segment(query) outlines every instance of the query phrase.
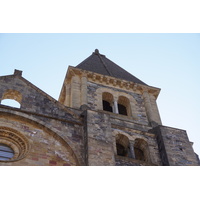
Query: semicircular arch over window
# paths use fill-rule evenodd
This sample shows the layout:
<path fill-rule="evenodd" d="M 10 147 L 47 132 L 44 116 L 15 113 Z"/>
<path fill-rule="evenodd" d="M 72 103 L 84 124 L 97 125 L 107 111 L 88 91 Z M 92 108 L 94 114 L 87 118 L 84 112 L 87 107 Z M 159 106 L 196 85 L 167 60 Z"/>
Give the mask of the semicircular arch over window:
<path fill-rule="evenodd" d="M 16 161 L 21 159 L 25 157 L 29 150 L 29 143 L 27 138 L 23 135 L 17 131 L 11 128 L 5 127 L 0 127 L 0 161 L 3 162 L 12 161 Z"/>
<path fill-rule="evenodd" d="M 151 158 L 150 160 L 150 154 L 148 144 L 145 140 L 138 138 L 136 139 L 135 140 L 134 148 L 135 154 L 135 159 L 147 162 L 150 162 Z"/>
<path fill-rule="evenodd" d="M 131 113 L 130 102 L 128 98 L 123 96 L 119 96 L 118 101 L 118 106 L 119 114 L 130 116 L 131 116 Z"/>
<path fill-rule="evenodd" d="M 126 136 L 122 134 L 117 134 L 116 137 L 116 143 L 117 155 L 127 157 L 131 157 L 130 153 L 129 138 Z"/>
<path fill-rule="evenodd" d="M 9 89 L 5 91 L 1 99 L 1 104 L 4 105 L 13 107 L 20 108 L 21 106 L 22 96 L 20 92 L 16 90 L 10 89 Z"/>
<path fill-rule="evenodd" d="M 103 92 L 102 97 L 103 110 L 111 112 L 113 112 L 113 106 L 112 108 L 113 100 L 113 95 L 107 92 Z"/>

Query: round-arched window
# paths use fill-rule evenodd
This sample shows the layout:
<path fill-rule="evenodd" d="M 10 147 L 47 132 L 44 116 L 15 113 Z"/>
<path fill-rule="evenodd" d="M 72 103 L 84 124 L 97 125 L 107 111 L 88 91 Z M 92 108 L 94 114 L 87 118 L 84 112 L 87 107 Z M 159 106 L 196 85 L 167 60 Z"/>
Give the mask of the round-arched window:
<path fill-rule="evenodd" d="M 113 112 L 112 103 L 113 105 L 113 95 L 107 92 L 105 92 L 102 94 L 102 98 L 103 110 L 106 111 Z"/>
<path fill-rule="evenodd" d="M 7 127 L 0 127 L 0 162 L 7 162 L 16 161 L 24 158 L 28 152 L 29 150 L 29 143 L 27 138 L 19 132 L 11 128 Z"/>
<path fill-rule="evenodd" d="M 128 98 L 123 96 L 119 96 L 118 101 L 118 106 L 119 114 L 129 116 L 131 116 L 131 113 L 130 102 Z"/>
<path fill-rule="evenodd" d="M 116 137 L 116 145 L 117 155 L 126 157 L 130 157 L 130 154 L 129 141 L 128 137 L 122 134 L 117 134 Z"/>
<path fill-rule="evenodd" d="M 14 151 L 13 150 L 10 146 L 0 143 L 0 160 L 5 161 L 12 159 L 14 155 Z"/>

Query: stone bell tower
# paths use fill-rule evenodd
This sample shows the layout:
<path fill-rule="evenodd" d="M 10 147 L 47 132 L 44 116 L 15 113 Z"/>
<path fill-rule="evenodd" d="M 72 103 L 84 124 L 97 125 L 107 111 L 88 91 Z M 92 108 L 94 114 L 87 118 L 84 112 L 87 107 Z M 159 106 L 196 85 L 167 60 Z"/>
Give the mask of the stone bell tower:
<path fill-rule="evenodd" d="M 137 119 L 140 119 L 140 114 L 135 112 L 137 108 L 135 104 L 134 99 L 129 99 L 131 104 L 129 105 L 123 97 L 118 98 L 117 90 L 119 89 L 124 92 L 138 93 L 138 94 L 142 95 L 144 101 L 144 105 L 146 112 L 147 117 L 150 124 L 157 124 L 161 125 L 161 121 L 158 109 L 156 103 L 156 99 L 161 89 L 149 86 L 121 68 L 111 61 L 105 57 L 105 55 L 100 54 L 97 48 L 94 53 L 88 58 L 74 68 L 75 67 L 70 66 L 67 73 L 59 100 L 66 106 L 79 109 L 81 105 L 86 105 L 91 106 L 95 110 L 104 110 L 110 111 L 117 114 L 122 114 L 119 112 L 123 112 L 123 103 L 126 108 L 127 116 Z M 101 91 L 92 96 L 89 92 L 87 87 L 88 81 L 102 85 L 101 89 L 110 90 L 112 94 L 116 94 L 113 97 L 109 96 L 108 92 L 103 95 L 105 99 L 102 105 Z M 117 103 L 121 100 L 122 104 Z M 106 105 L 112 107 L 109 109 Z"/>
<path fill-rule="evenodd" d="M 96 49 L 91 55 L 75 67 L 69 66 L 60 95 L 59 101 L 66 106 L 74 110 L 82 110 L 82 115 L 84 123 L 84 133 L 83 137 L 84 149 L 83 153 L 86 165 L 197 165 L 198 163 L 190 142 L 185 131 L 173 128 L 163 126 L 161 120 L 156 101 L 161 89 L 150 86 L 129 73 L 103 55 Z"/>

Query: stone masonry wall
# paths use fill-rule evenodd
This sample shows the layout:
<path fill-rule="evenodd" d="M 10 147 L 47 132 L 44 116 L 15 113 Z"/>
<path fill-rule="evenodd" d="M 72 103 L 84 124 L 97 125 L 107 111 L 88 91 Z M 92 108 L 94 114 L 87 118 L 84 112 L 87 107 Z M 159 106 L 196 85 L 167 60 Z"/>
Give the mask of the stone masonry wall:
<path fill-rule="evenodd" d="M 12 75 L 8 76 L 0 77 L 0 100 L 4 98 L 6 94 L 10 91 L 17 91 L 16 94 L 20 94 L 22 98 L 20 100 L 21 108 L 16 108 L 5 106 L 0 104 L 0 120 L 1 124 L 0 127 L 6 127 L 16 129 L 31 141 L 34 141 L 31 139 L 36 138 L 35 143 L 36 147 L 38 150 L 38 157 L 39 155 L 39 151 L 43 152 L 44 151 L 49 155 L 47 156 L 53 156 L 52 159 L 49 157 L 44 161 L 35 162 L 35 165 L 46 165 L 51 164 L 46 161 L 48 160 L 55 160 L 54 165 L 61 165 L 66 164 L 64 160 L 57 161 L 57 154 L 55 158 L 55 152 L 51 154 L 51 153 L 46 150 L 52 145 L 53 145 L 51 150 L 53 151 L 53 147 L 60 152 L 60 147 L 57 148 L 54 144 L 59 142 L 56 140 L 62 141 L 63 148 L 62 152 L 71 152 L 66 154 L 66 156 L 70 155 L 74 160 L 67 163 L 67 165 L 84 165 L 84 161 L 83 132 L 83 124 L 82 120 L 79 116 L 81 111 L 74 112 L 73 109 L 69 109 L 61 104 L 45 93 L 27 81 L 22 77 L 18 75 Z M 25 162 L 17 161 L 16 163 L 12 162 L 12 165 L 32 165 L 31 158 L 30 160 Z M 34 133 L 35 131 L 39 134 L 28 136 L 27 135 L 30 128 Z M 47 140 L 47 132 L 52 134 L 55 141 L 53 139 Z M 40 141 L 40 137 L 44 136 L 43 140 L 48 142 L 43 144 L 43 150 Z M 11 95 L 14 100 L 15 96 Z M 40 130 L 38 133 L 35 129 Z M 34 151 L 29 153 L 34 154 Z M 34 147 L 34 144 L 30 146 Z M 17 122 L 19 124 L 14 124 Z"/>
<path fill-rule="evenodd" d="M 113 140 L 112 134 L 111 131 L 111 126 L 110 122 L 109 115 L 101 113 L 95 112 L 97 111 L 86 110 L 84 114 L 85 122 L 85 127 L 87 127 L 85 131 L 85 139 L 87 140 L 86 145 L 85 147 L 87 152 L 86 153 L 87 165 L 92 166 L 100 166 L 115 165 L 114 157 Z"/>
<path fill-rule="evenodd" d="M 64 106 L 48 95 L 33 85 L 21 76 L 9 75 L 11 76 L 8 76 L 0 77 L 0 86 L 1 84 L 0 91 L 0 102 L 4 96 L 5 93 L 10 90 L 19 92 L 21 94 L 22 98 L 20 103 L 21 105 L 20 109 L 35 113 L 45 115 L 51 115 L 52 117 L 59 118 L 68 119 L 71 121 L 78 121 L 78 119 L 76 120 L 74 114 L 73 116 L 73 112 L 71 112 Z"/>
<path fill-rule="evenodd" d="M 40 137 L 41 130 L 42 131 L 46 131 L 51 132 L 54 138 L 61 140 L 63 145 L 67 148 L 69 147 L 70 155 L 74 155 L 73 156 L 76 161 L 76 165 L 84 165 L 83 156 L 84 152 L 83 145 L 83 137 L 82 139 L 83 132 L 83 128 L 81 125 L 77 124 L 72 124 L 67 121 L 53 119 L 46 117 L 38 116 L 33 114 L 29 114 L 17 111 L 15 110 L 19 110 L 21 109 L 12 110 L 14 109 L 7 107 L 6 109 L 4 106 L 0 106 L 0 123 L 1 121 L 0 128 L 3 126 L 9 127 L 15 129 L 18 125 L 18 131 L 23 133 L 27 131 L 28 133 L 30 128 L 28 127 L 33 124 L 35 128 L 40 130 L 36 136 Z M 19 123 L 16 127 L 15 121 Z M 46 147 L 44 144 L 43 146 L 44 150 Z M 48 144 L 51 146 L 51 143 Z"/>
<path fill-rule="evenodd" d="M 116 91 L 116 93 L 127 93 L 127 94 L 132 96 L 136 102 L 136 103 L 134 106 L 134 113 L 136 114 L 137 118 L 137 120 L 139 123 L 148 124 L 148 120 L 146 115 L 146 111 L 144 106 L 144 102 L 142 96 L 142 95 L 131 92 L 126 91 L 115 88 L 108 87 L 101 85 L 89 82 L 88 83 L 87 87 L 88 93 L 88 105 L 92 110 L 96 110 L 98 109 L 98 105 L 97 105 L 100 99 L 98 99 L 97 94 L 97 89 L 102 88 L 108 88 L 112 90 L 112 94 L 114 95 Z"/>
<path fill-rule="evenodd" d="M 100 115 L 102 115 L 106 114 L 110 116 L 110 121 L 112 129 L 113 140 L 113 146 L 114 150 L 116 147 L 115 140 L 115 136 L 117 133 L 124 134 L 128 137 L 130 141 L 135 139 L 138 138 L 144 139 L 148 144 L 150 155 L 151 164 L 149 163 L 148 165 L 161 165 L 160 155 L 158 149 L 156 138 L 154 134 L 150 134 L 149 135 L 148 130 L 152 128 L 148 126 L 148 121 L 144 104 L 144 101 L 142 95 L 115 88 L 108 87 L 94 83 L 88 82 L 87 88 L 88 92 L 88 104 L 89 108 L 93 110 L 97 110 Z M 137 119 L 136 121 L 133 117 L 121 115 L 104 111 L 99 110 L 97 109 L 99 108 L 98 103 L 103 100 L 101 100 L 97 94 L 97 90 L 100 88 L 104 88 L 112 90 L 112 93 L 114 97 L 116 92 L 116 94 L 123 93 L 125 93 L 133 97 L 136 103 L 134 106 L 135 110 L 134 111 L 137 115 Z M 120 162 L 116 161 L 119 165 Z M 88 143 L 88 149 L 90 145 Z M 116 152 L 114 152 L 115 154 L 116 156 Z M 123 165 L 123 163 L 120 164 Z"/>
<path fill-rule="evenodd" d="M 147 163 L 143 161 L 133 159 L 126 157 L 119 156 L 115 156 L 116 166 L 150 166 L 155 165 L 151 163 Z"/>
<path fill-rule="evenodd" d="M 73 157 L 71 152 L 67 145 L 60 139 L 59 138 L 55 138 L 55 136 L 40 128 L 36 126 L 29 124 L 25 122 L 21 122 L 16 120 L 10 119 L 0 118 L 0 128 L 5 127 L 5 132 L 7 128 L 11 128 L 11 130 L 17 131 L 17 135 L 22 134 L 27 140 L 27 145 L 29 146 L 28 151 L 24 158 L 14 161 L 10 162 L 0 161 L 0 165 L 4 165 L 10 166 L 8 165 L 17 166 L 64 166 L 77 165 L 76 161 Z M 2 141 L 2 137 L 0 137 L 0 142 Z"/>
<path fill-rule="evenodd" d="M 188 138 L 186 131 L 174 128 L 163 126 L 159 126 L 155 128 L 150 131 L 153 132 L 157 135 L 157 139 L 160 153 L 163 164 L 163 165 L 180 166 L 187 166 L 198 165 L 198 162 L 191 143 Z"/>

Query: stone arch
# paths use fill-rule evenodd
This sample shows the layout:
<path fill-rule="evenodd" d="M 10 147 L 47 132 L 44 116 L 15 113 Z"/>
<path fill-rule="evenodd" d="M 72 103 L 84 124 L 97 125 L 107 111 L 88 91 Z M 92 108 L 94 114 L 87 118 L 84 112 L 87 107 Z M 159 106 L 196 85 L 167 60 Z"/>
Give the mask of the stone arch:
<path fill-rule="evenodd" d="M 29 151 L 30 146 L 27 138 L 18 131 L 12 128 L 3 126 L 0 126 L 0 143 L 4 144 L 11 148 L 14 152 L 14 156 L 9 160 L 7 161 L 17 161 L 23 159 Z M 3 160 L 3 162 L 8 162 L 4 160 Z"/>
<path fill-rule="evenodd" d="M 132 114 L 131 110 L 130 101 L 127 97 L 123 96 L 119 96 L 118 99 L 118 106 L 119 114 L 130 116 L 131 116 L 131 112 Z"/>
<path fill-rule="evenodd" d="M 102 98 L 104 93 L 107 94 L 108 94 L 108 93 L 112 95 L 112 99 L 113 101 L 116 97 L 117 98 L 116 94 L 112 89 L 106 88 L 100 87 L 102 88 L 98 88 L 96 91 L 97 96 L 96 97 L 95 102 L 97 105 L 97 109 L 102 110 L 103 110 Z M 109 100 L 111 99 L 110 97 Z"/>
<path fill-rule="evenodd" d="M 1 100 L 7 99 L 11 99 L 15 100 L 19 103 L 21 103 L 22 99 L 22 95 L 19 91 L 11 89 L 9 89 L 4 92 L 2 97 Z"/>
<path fill-rule="evenodd" d="M 76 150 L 76 149 L 74 146 L 73 148 L 71 147 L 72 145 L 68 139 L 62 137 L 56 130 L 52 128 L 47 124 L 46 124 L 40 120 L 40 121 L 33 117 L 29 117 L 28 115 L 25 117 L 20 115 L 12 114 L 14 113 L 1 112 L 0 114 L 0 118 L 3 117 L 4 119 L 5 115 L 8 119 L 16 120 L 22 123 L 26 123 L 30 125 L 33 125 L 44 131 L 49 134 L 55 139 L 57 140 L 66 147 L 75 161 L 76 165 L 83 165 L 83 161 L 80 159 L 82 158 Z M 9 126 L 8 128 L 10 128 Z"/>
<path fill-rule="evenodd" d="M 114 112 L 113 111 L 113 99 L 114 99 L 112 94 L 108 92 L 103 92 L 102 95 L 102 106 L 104 111 Z"/>
<path fill-rule="evenodd" d="M 120 134 L 117 134 L 115 138 L 116 138 L 116 151 L 117 155 L 127 157 L 131 157 L 130 152 L 129 139 L 126 135 L 122 134 L 118 133 Z"/>
<path fill-rule="evenodd" d="M 1 100 L 1 104 L 2 104 L 15 107 L 20 108 L 21 106 L 22 99 L 22 95 L 19 91 L 11 89 L 9 89 L 5 91 L 2 96 Z M 8 101 L 8 102 L 5 100 L 12 100 L 14 101 L 12 104 L 12 101 Z M 16 101 L 17 103 L 17 104 L 15 103 Z"/>
<path fill-rule="evenodd" d="M 147 162 L 151 162 L 149 149 L 148 144 L 145 140 L 140 138 L 136 138 L 134 142 L 134 146 L 135 158 L 137 160 L 139 160 Z"/>
<path fill-rule="evenodd" d="M 134 118 L 136 121 L 138 118 L 136 112 L 137 109 L 136 108 L 137 103 L 133 96 L 130 95 L 124 92 L 118 92 L 118 102 L 123 103 L 122 106 L 124 103 L 124 106 L 127 106 L 128 110 L 128 116 L 130 116 Z"/>

